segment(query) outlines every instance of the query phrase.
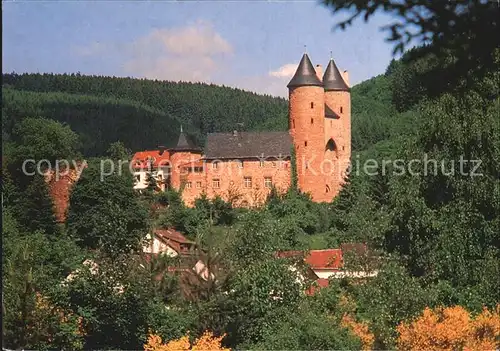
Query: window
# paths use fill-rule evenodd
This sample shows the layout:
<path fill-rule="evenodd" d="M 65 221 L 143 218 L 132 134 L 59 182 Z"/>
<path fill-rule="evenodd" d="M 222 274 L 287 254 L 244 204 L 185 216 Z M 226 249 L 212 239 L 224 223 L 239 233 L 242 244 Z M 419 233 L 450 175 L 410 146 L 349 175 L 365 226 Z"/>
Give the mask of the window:
<path fill-rule="evenodd" d="M 218 189 L 216 188 L 220 188 L 220 180 L 218 179 L 213 179 L 212 182 L 212 187 Z"/>
<path fill-rule="evenodd" d="M 326 185 L 326 189 L 325 192 L 328 193 L 330 192 L 330 188 L 329 185 Z"/>
<path fill-rule="evenodd" d="M 333 125 L 333 121 L 330 121 L 331 128 Z"/>
<path fill-rule="evenodd" d="M 243 161 L 241 160 L 237 160 L 237 164 L 238 168 L 243 168 Z"/>
<path fill-rule="evenodd" d="M 343 107 L 340 107 L 340 113 L 343 113 Z"/>
<path fill-rule="evenodd" d="M 192 184 L 189 180 L 187 183 L 186 181 L 186 185 L 185 183 L 187 189 L 191 189 L 192 185 Z"/>
<path fill-rule="evenodd" d="M 219 167 L 219 163 L 218 161 L 214 161 L 212 164 L 212 169 L 218 169 Z"/>
<path fill-rule="evenodd" d="M 264 167 L 264 161 L 262 160 L 260 160 L 260 167 Z"/>
<path fill-rule="evenodd" d="M 342 150 L 345 150 L 345 146 L 342 146 Z"/>
<path fill-rule="evenodd" d="M 292 127 L 295 128 L 295 122 L 296 121 L 292 120 Z"/>
<path fill-rule="evenodd" d="M 194 167 L 194 172 L 197 173 L 202 173 L 203 171 L 203 167 Z"/>
<path fill-rule="evenodd" d="M 264 180 L 264 186 L 267 188 L 272 188 L 272 178 L 270 177 L 265 177 Z"/>
<path fill-rule="evenodd" d="M 305 168 L 308 169 L 308 161 L 305 161 Z"/>
<path fill-rule="evenodd" d="M 197 181 L 196 184 L 196 188 L 198 188 L 198 189 L 202 187 L 202 182 L 201 181 Z"/>
<path fill-rule="evenodd" d="M 272 167 L 276 167 L 276 162 L 274 161 L 272 161 Z"/>
<path fill-rule="evenodd" d="M 311 119 L 311 124 L 315 123 L 314 122 L 314 119 L 312 117 Z"/>
<path fill-rule="evenodd" d="M 311 103 L 310 106 L 311 104 L 311 109 L 315 108 L 314 107 L 314 103 L 312 101 Z"/>
<path fill-rule="evenodd" d="M 244 187 L 247 188 L 252 188 L 252 178 L 250 177 L 244 177 Z"/>
<path fill-rule="evenodd" d="M 304 146 L 308 147 L 307 146 L 307 141 L 305 141 L 304 144 Z"/>

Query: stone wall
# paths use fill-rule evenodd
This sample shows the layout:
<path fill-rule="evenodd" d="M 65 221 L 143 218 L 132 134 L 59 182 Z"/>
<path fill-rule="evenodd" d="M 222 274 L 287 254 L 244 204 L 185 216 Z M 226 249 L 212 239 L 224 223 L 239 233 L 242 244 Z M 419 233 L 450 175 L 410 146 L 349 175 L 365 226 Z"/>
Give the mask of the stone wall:
<path fill-rule="evenodd" d="M 283 160 L 269 160 L 261 162 L 257 159 L 243 160 L 243 168 L 238 160 L 222 160 L 218 161 L 217 168 L 213 166 L 214 161 L 206 161 L 204 165 L 204 173 L 191 173 L 183 175 L 183 181 L 185 184 L 182 193 L 183 200 L 189 206 L 194 205 L 194 200 L 204 194 L 209 198 L 220 197 L 236 206 L 241 206 L 248 207 L 261 205 L 266 199 L 271 189 L 266 187 L 265 179 L 269 178 L 278 191 L 283 192 L 287 190 L 290 186 L 291 180 L 291 165 L 289 159 Z M 245 178 L 251 178 L 251 183 L 245 182 Z M 200 187 L 196 186 L 199 181 Z"/>
<path fill-rule="evenodd" d="M 59 180 L 56 176 L 55 170 L 50 171 L 45 174 L 45 179 L 48 185 L 50 195 L 52 199 L 54 207 L 54 212 L 57 222 L 61 223 L 65 222 L 69 205 L 70 195 L 72 187 L 77 181 L 80 175 L 76 169 L 71 169 L 67 172 L 63 169 L 59 171 Z"/>

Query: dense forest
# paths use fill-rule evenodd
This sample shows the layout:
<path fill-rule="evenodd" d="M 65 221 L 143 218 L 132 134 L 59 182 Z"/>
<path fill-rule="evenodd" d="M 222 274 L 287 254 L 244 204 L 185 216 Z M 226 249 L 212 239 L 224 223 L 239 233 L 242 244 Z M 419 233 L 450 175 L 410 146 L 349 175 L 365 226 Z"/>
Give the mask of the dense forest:
<path fill-rule="evenodd" d="M 438 34 L 433 43 L 407 51 L 400 60 L 389 62 L 386 72 L 352 88 L 353 168 L 341 193 L 331 204 L 317 204 L 293 186 L 285 195 L 273 191 L 262 208 L 240 209 L 221 198 L 199 198 L 192 209 L 184 206 L 177 191 L 134 193 L 132 176 L 126 172 L 100 179 L 99 162 L 104 156 L 116 160 L 130 156 L 130 151 L 175 143 L 181 123 L 201 145 L 207 132 L 232 130 L 240 122 L 245 130 L 284 130 L 287 124 L 287 100 L 217 86 L 76 75 L 4 74 L 2 91 L 3 161 L 2 165 L 3 223 L 2 280 L 3 347 L 12 348 L 57 349 L 144 349 L 149 351 L 203 349 L 263 350 L 306 349 L 490 350 L 500 348 L 500 118 L 500 50 L 473 51 L 475 35 L 490 25 L 492 12 L 499 10 L 481 2 L 471 2 L 470 9 L 480 22 L 471 24 L 457 4 L 449 2 L 429 8 L 434 25 L 453 14 L 458 27 L 431 27 Z M 310 296 L 303 292 L 313 281 L 298 282 L 292 263 L 302 272 L 301 258 L 277 258 L 276 251 L 336 248 L 345 243 L 367 243 L 369 256 L 346 257 L 346 267 L 379 272 L 376 277 L 330 279 L 329 285 Z M 24 158 L 53 159 L 86 157 L 89 165 L 71 191 L 67 222 L 56 222 L 46 184 L 41 176 L 24 176 L 20 169 Z M 180 264 L 175 258 L 160 256 L 147 259 L 140 253 L 144 237 L 154 228 L 175 228 L 198 244 L 194 257 L 205 262 L 214 275 L 205 280 L 194 274 L 177 275 L 168 268 Z M 405 13 L 402 3 L 412 10 L 413 1 L 374 1 L 358 7 L 355 13 L 373 12 L 375 5 Z M 361 162 L 367 160 L 388 161 L 386 171 L 371 175 L 362 171 Z M 415 162 L 411 172 L 402 172 L 395 161 L 435 159 L 436 163 Z M 326 1 L 334 11 L 342 11 L 346 2 Z M 428 79 L 432 76 L 455 72 L 454 79 Z M 475 68 L 460 64 L 463 56 L 474 60 Z"/>

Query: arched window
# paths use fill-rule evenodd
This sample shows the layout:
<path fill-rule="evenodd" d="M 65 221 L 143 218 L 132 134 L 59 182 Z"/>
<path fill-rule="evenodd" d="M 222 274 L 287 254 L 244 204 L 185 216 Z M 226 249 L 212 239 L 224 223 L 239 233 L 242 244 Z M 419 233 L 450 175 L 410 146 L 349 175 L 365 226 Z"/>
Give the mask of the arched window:
<path fill-rule="evenodd" d="M 338 152 L 337 146 L 335 142 L 332 138 L 330 138 L 327 143 L 325 147 L 325 157 L 328 159 L 330 159 L 338 157 L 337 151 Z"/>
<path fill-rule="evenodd" d="M 313 124 L 314 120 L 315 119 L 311 118 L 311 124 Z"/>
<path fill-rule="evenodd" d="M 314 102 L 313 103 L 312 101 L 310 105 L 312 110 L 314 107 Z"/>
<path fill-rule="evenodd" d="M 333 152 L 337 150 L 337 148 L 336 144 L 332 138 L 330 138 L 327 143 L 325 149 L 325 151 L 331 151 Z"/>
<path fill-rule="evenodd" d="M 304 146 L 308 147 L 307 146 L 307 141 L 305 141 L 304 144 Z"/>
<path fill-rule="evenodd" d="M 326 187 L 325 192 L 328 193 L 330 192 L 330 188 L 329 185 L 326 185 Z"/>
<path fill-rule="evenodd" d="M 340 113 L 343 113 L 343 107 L 340 107 Z"/>

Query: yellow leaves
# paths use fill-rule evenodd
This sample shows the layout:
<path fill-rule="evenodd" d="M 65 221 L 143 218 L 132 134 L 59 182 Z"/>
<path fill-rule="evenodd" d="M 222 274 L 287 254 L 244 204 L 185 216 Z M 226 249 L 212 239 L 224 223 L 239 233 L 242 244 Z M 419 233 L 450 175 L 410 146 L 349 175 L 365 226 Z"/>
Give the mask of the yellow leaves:
<path fill-rule="evenodd" d="M 219 351 L 230 351 L 230 349 L 224 348 L 221 345 L 222 340 L 225 336 L 215 337 L 211 332 L 207 331 L 191 345 L 189 340 L 189 336 L 184 336 L 179 339 L 173 340 L 165 344 L 162 343 L 162 338 L 155 334 L 150 334 L 148 338 L 148 343 L 144 347 L 145 351 Z"/>
<path fill-rule="evenodd" d="M 375 339 L 374 335 L 369 331 L 368 325 L 362 322 L 357 322 L 352 316 L 348 314 L 344 314 L 341 323 L 342 326 L 349 329 L 361 340 L 362 346 L 362 350 L 371 350 Z"/>
<path fill-rule="evenodd" d="M 414 321 L 409 323 L 402 322 L 397 328 L 399 335 L 397 343 L 399 350 L 434 350 L 439 351 L 463 349 L 464 350 L 492 350 L 498 347 L 498 340 L 500 337 L 500 319 L 499 308 L 493 313 L 486 309 L 479 315 L 472 319 L 469 312 L 459 305 L 454 307 L 430 309 L 426 308 L 420 317 Z"/>
<path fill-rule="evenodd" d="M 196 341 L 191 350 L 194 351 L 202 351 L 206 350 L 223 351 L 230 351 L 230 349 L 221 347 L 221 343 L 223 338 L 224 338 L 224 335 L 223 335 L 219 337 L 214 337 L 212 333 L 207 331 Z"/>

